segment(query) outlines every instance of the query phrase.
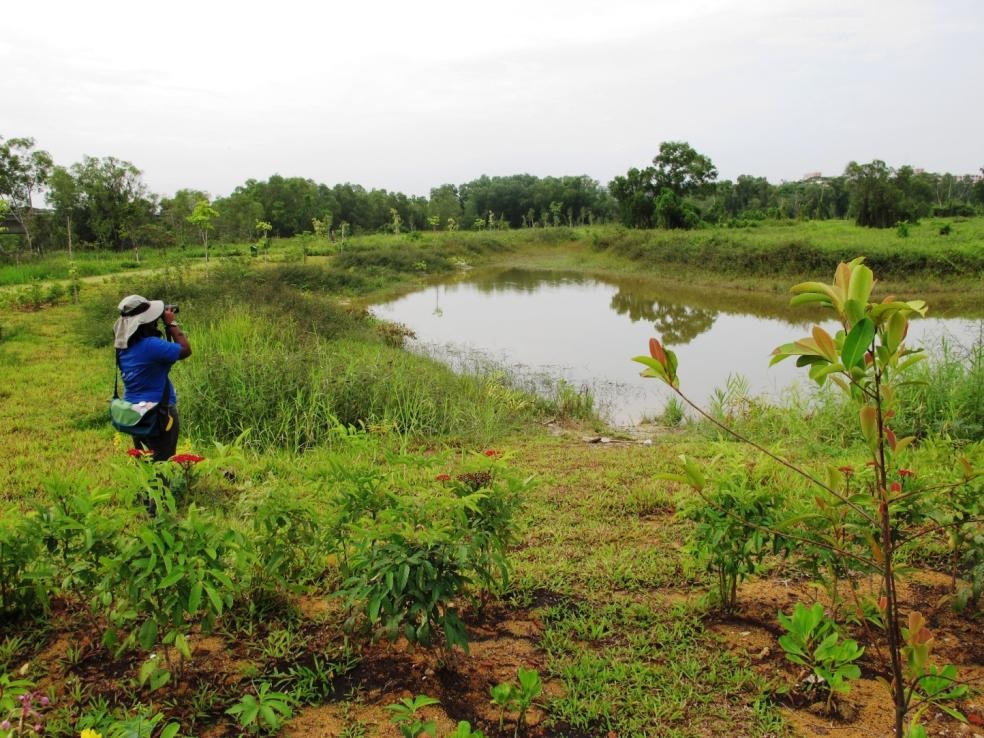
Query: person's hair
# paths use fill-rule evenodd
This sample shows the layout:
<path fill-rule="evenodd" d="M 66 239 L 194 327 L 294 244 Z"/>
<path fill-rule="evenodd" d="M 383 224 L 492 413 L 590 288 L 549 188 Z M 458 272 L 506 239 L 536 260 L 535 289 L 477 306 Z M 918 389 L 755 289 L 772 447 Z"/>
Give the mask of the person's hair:
<path fill-rule="evenodd" d="M 162 333 L 158 330 L 157 321 L 150 323 L 141 324 L 128 340 L 127 344 L 128 348 L 136 343 L 146 337 L 162 337 Z"/>

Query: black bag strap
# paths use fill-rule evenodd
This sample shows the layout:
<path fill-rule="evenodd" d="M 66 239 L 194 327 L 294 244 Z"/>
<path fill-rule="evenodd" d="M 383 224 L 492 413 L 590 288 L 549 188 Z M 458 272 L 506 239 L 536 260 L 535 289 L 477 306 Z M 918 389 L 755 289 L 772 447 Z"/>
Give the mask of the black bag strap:
<path fill-rule="evenodd" d="M 122 369 L 120 363 L 120 355 L 121 349 L 115 349 L 115 361 L 117 370 L 114 374 L 114 392 L 113 399 L 119 399 L 118 382 L 122 373 Z M 170 382 L 169 378 L 166 373 L 160 404 L 166 411 L 169 407 L 169 400 L 170 394 L 168 390 Z"/>

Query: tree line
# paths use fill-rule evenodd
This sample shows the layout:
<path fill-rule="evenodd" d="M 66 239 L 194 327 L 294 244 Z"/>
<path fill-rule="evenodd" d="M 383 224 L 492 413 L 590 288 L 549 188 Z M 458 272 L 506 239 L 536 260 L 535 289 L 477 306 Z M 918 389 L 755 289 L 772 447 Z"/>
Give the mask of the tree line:
<path fill-rule="evenodd" d="M 624 175 L 615 177 L 608 187 L 618 204 L 618 218 L 624 225 L 641 228 L 693 228 L 705 224 L 741 225 L 768 219 L 852 219 L 860 226 L 885 228 L 931 216 L 971 216 L 984 211 L 984 167 L 977 176 L 930 173 L 905 165 L 896 169 L 879 160 L 864 164 L 851 161 L 840 176 L 825 177 L 815 174 L 797 182 L 770 183 L 763 177 L 741 175 L 734 181 L 717 179 L 717 170 L 709 157 L 698 152 L 685 142 L 663 142 L 651 165 L 642 169 L 632 168 Z"/>
<path fill-rule="evenodd" d="M 270 234 L 285 237 L 311 232 L 331 237 L 384 231 L 457 230 L 575 226 L 612 222 L 639 228 L 693 228 L 708 224 L 742 225 L 765 219 L 805 219 L 852 218 L 861 226 L 885 227 L 931 215 L 971 215 L 984 209 L 984 181 L 980 177 L 925 173 L 906 166 L 894 169 L 877 160 L 867 164 L 850 163 L 842 175 L 775 184 L 751 175 L 719 181 L 713 161 L 684 142 L 663 142 L 649 167 L 631 169 L 605 186 L 587 176 L 539 177 L 527 174 L 478 178 L 460 185 L 442 184 L 423 197 L 347 183 L 330 186 L 305 178 L 274 175 L 263 181 L 249 179 L 226 196 L 211 199 L 209 192 L 183 188 L 170 197 L 150 193 L 136 165 L 113 157 L 86 157 L 68 167 L 59 165 L 32 138 L 0 138 L 0 211 L 14 236 L 0 237 L 0 256 L 75 247 L 122 249 L 137 247 L 163 248 L 197 243 L 202 233 L 201 203 L 209 205 L 208 231 L 219 241 L 250 241 Z"/>

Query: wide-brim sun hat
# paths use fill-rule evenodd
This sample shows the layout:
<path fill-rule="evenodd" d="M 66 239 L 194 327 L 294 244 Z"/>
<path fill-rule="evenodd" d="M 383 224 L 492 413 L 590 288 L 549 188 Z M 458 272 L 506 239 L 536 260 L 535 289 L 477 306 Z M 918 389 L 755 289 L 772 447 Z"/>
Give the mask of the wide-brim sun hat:
<path fill-rule="evenodd" d="M 118 308 L 120 315 L 114 325 L 114 344 L 117 349 L 127 349 L 129 339 L 138 329 L 141 325 L 155 322 L 162 316 L 165 306 L 163 300 L 150 300 L 138 295 L 129 295 L 119 303 Z"/>

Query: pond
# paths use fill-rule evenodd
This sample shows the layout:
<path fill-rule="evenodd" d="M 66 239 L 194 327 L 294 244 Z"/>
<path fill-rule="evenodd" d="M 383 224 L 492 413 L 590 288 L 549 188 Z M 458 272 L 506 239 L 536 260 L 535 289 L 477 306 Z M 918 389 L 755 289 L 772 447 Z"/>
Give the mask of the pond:
<path fill-rule="evenodd" d="M 417 336 L 408 346 L 437 358 L 460 370 L 487 363 L 504 366 L 517 376 L 535 380 L 564 380 L 580 391 L 590 391 L 600 412 L 614 425 L 631 425 L 660 414 L 671 393 L 656 380 L 638 377 L 642 367 L 630 358 L 648 352 L 648 338 L 656 336 L 678 354 L 681 390 L 705 408 L 714 391 L 732 382 L 747 383 L 749 393 L 777 400 L 795 384 L 808 385 L 791 359 L 769 368 L 770 353 L 777 345 L 806 336 L 816 320 L 833 333 L 838 327 L 825 312 L 787 307 L 787 297 L 733 292 L 723 294 L 634 277 L 616 278 L 591 276 L 581 273 L 510 269 L 460 274 L 371 309 L 379 318 L 405 325 Z M 942 339 L 968 346 L 981 337 L 981 320 L 931 317 L 913 322 L 907 344 L 937 349 Z"/>

